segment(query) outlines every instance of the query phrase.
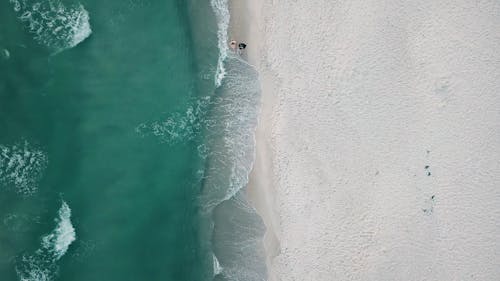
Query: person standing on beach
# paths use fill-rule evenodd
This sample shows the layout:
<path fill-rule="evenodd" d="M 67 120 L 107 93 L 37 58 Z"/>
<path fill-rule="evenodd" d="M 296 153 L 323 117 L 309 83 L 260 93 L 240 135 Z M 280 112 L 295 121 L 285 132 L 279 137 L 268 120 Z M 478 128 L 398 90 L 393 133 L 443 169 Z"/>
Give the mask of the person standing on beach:
<path fill-rule="evenodd" d="M 236 51 L 237 42 L 234 40 L 233 39 L 230 43 L 230 48 L 234 51 Z"/>
<path fill-rule="evenodd" d="M 234 40 L 231 40 L 229 46 L 230 44 L 230 47 L 233 51 L 238 53 L 239 55 L 247 46 L 247 44 L 242 42 L 240 43 Z"/>

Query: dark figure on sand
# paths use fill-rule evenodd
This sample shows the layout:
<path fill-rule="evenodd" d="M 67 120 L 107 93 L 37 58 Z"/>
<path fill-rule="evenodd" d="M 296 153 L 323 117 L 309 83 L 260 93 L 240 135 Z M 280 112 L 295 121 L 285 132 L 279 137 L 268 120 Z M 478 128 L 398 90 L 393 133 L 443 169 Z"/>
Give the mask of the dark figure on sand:
<path fill-rule="evenodd" d="M 234 40 L 231 40 L 229 46 L 230 44 L 230 48 L 235 52 L 239 54 L 247 47 L 247 44 L 242 42 L 240 43 Z"/>

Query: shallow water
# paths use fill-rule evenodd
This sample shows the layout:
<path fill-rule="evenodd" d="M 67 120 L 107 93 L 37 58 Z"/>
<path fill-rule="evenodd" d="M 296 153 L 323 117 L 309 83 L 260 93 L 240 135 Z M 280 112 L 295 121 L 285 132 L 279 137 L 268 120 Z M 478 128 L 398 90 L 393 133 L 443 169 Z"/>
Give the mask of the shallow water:
<path fill-rule="evenodd" d="M 253 132 L 256 122 L 259 92 L 256 72 L 239 58 L 225 55 L 221 48 L 221 18 L 215 7 L 225 9 L 226 1 L 163 1 L 141 0 L 117 1 L 9 0 L 0 4 L 0 280 L 209 280 L 234 274 L 235 263 L 227 263 L 234 249 L 217 247 L 225 237 L 217 235 L 217 230 L 232 228 L 227 212 L 215 211 L 244 205 L 226 205 L 234 199 L 245 203 L 243 192 L 253 160 Z M 262 223 L 248 205 L 240 218 L 255 229 L 254 241 L 262 235 Z M 259 266 L 243 271 L 259 271 L 259 277 L 265 269 Z M 219 256 L 219 267 L 214 267 L 214 253 Z M 233 236 L 234 243 L 248 237 Z M 223 280 L 256 280 L 237 277 Z M 220 76 L 221 62 L 226 74 Z M 242 269 L 246 260 L 240 259 Z"/>

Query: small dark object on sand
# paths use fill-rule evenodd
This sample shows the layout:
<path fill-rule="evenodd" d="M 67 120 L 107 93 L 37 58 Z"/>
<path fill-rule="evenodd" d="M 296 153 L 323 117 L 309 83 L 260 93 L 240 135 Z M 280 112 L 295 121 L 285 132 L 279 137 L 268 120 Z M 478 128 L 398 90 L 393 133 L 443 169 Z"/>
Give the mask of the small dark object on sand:
<path fill-rule="evenodd" d="M 245 49 L 247 45 L 244 43 L 239 43 L 238 46 L 239 49 L 241 50 Z"/>

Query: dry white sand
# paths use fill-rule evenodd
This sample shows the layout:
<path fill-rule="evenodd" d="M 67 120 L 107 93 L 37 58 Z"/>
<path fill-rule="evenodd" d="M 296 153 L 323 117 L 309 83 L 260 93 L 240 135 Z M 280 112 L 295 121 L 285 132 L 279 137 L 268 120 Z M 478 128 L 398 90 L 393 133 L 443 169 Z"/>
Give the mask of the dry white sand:
<path fill-rule="evenodd" d="M 257 135 L 257 159 L 249 188 L 252 197 L 268 228 L 266 238 L 271 280 L 296 281 L 365 280 L 500 280 L 500 1 L 440 0 L 405 1 L 259 0 L 251 1 L 233 0 L 233 23 L 247 19 L 247 25 L 238 31 L 247 37 L 249 59 L 261 72 L 263 91 L 263 108 Z"/>

